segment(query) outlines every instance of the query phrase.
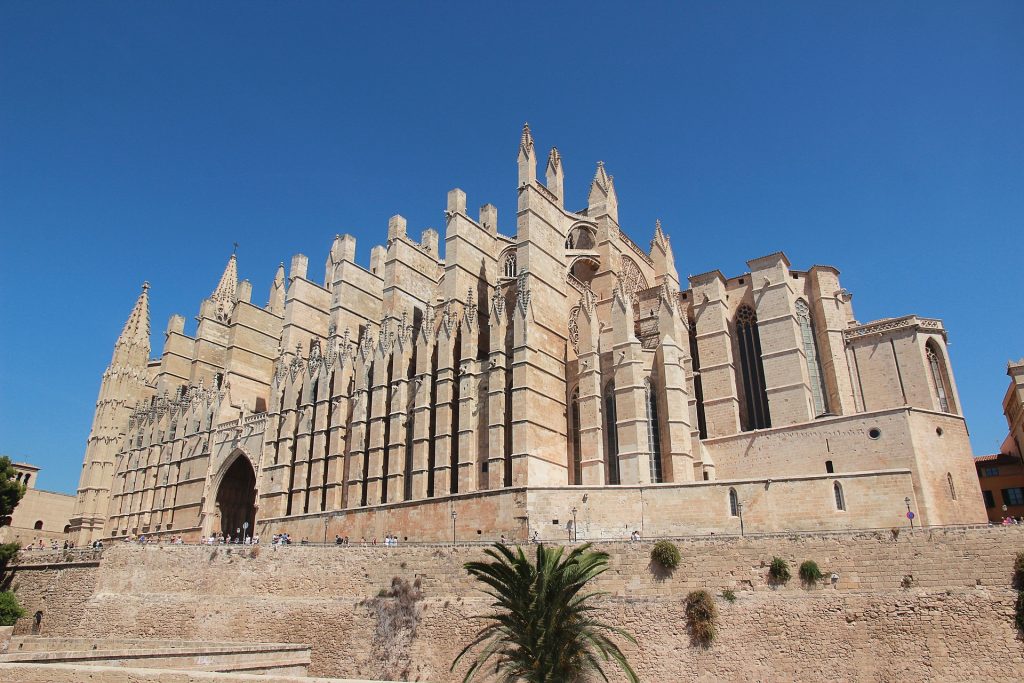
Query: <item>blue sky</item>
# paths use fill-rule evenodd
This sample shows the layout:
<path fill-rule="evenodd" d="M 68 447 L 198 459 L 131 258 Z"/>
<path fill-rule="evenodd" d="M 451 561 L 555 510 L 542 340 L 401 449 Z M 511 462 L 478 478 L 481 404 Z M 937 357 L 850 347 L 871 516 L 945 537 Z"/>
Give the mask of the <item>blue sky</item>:
<path fill-rule="evenodd" d="M 461 186 L 473 208 L 490 201 L 499 207 L 499 230 L 514 230 L 517 143 L 521 124 L 529 120 L 542 154 L 554 144 L 563 154 L 569 208 L 582 208 L 597 159 L 615 176 L 623 228 L 643 245 L 659 217 L 671 236 L 680 272 L 742 273 L 747 259 L 784 249 L 797 269 L 820 263 L 838 266 L 861 321 L 912 313 L 943 318 L 950 332 L 952 360 L 976 454 L 995 451 L 1006 432 L 1001 410 L 1007 360 L 1024 356 L 1020 258 L 1024 192 L 1024 2 L 947 2 L 483 3 L 131 3 L 4 2 L 0 7 L 0 452 L 43 466 L 42 487 L 74 491 L 102 372 L 143 280 L 152 282 L 153 353 L 159 352 L 168 316 L 179 311 L 191 322 L 237 241 L 241 276 L 254 282 L 254 302 L 265 303 L 275 266 L 298 251 L 310 256 L 312 277 L 319 280 L 333 234 L 351 231 L 363 262 L 395 213 L 406 215 L 412 232 L 442 225 L 446 191 Z"/>

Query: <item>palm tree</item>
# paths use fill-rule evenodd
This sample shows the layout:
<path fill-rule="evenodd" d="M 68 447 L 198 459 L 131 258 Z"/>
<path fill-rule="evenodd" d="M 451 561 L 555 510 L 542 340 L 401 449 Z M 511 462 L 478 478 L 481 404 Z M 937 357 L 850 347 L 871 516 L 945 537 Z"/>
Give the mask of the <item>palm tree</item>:
<path fill-rule="evenodd" d="M 487 586 L 483 591 L 494 598 L 495 613 L 474 617 L 487 623 L 456 658 L 451 667 L 453 671 L 461 659 L 477 646 L 482 646 L 463 679 L 465 683 L 482 673 L 492 659 L 497 680 L 509 683 L 516 681 L 532 683 L 570 683 L 595 674 L 607 682 L 602 664 L 613 660 L 632 683 L 638 683 L 639 679 L 610 635 L 619 635 L 636 644 L 635 639 L 625 631 L 597 620 L 593 600 L 603 592 L 583 592 L 588 583 L 608 569 L 608 553 L 590 550 L 589 542 L 564 554 L 564 548 L 549 548 L 542 544 L 537 546 L 535 563 L 528 560 L 520 547 L 513 549 L 499 542 L 484 552 L 493 561 L 465 563 L 468 573 Z"/>

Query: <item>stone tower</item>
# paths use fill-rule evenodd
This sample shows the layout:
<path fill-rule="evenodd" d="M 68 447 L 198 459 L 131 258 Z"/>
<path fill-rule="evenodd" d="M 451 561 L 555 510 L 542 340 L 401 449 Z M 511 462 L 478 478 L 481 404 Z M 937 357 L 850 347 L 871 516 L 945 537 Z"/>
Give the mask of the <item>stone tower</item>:
<path fill-rule="evenodd" d="M 89 436 L 73 514 L 71 520 L 71 538 L 79 545 L 85 545 L 102 536 L 108 512 L 111 485 L 114 475 L 115 458 L 128 425 L 128 418 L 138 402 L 148 399 L 147 368 L 150 353 L 149 286 L 146 282 L 114 347 L 112 359 L 102 378 L 91 430 Z"/>

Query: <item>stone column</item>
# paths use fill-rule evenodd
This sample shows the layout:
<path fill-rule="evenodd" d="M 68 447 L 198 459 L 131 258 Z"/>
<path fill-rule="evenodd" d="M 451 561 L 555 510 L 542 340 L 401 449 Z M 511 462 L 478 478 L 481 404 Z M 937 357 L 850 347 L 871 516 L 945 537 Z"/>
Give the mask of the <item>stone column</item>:
<path fill-rule="evenodd" d="M 355 367 L 355 385 L 353 393 L 353 403 L 348 460 L 347 507 L 353 508 L 365 505 L 363 494 L 366 472 L 366 444 L 368 424 L 368 411 L 370 399 L 369 382 L 370 363 L 368 357 L 361 348 Z"/>
<path fill-rule="evenodd" d="M 498 489 L 505 486 L 506 465 L 510 470 L 509 454 L 506 449 L 506 436 L 511 427 L 506 420 L 506 410 L 511 407 L 507 404 L 509 391 L 508 382 L 509 367 L 506 348 L 508 329 L 508 312 L 504 295 L 500 290 L 496 289 L 492 298 L 489 323 L 490 359 L 488 374 L 488 489 Z"/>
<path fill-rule="evenodd" d="M 435 460 L 432 473 L 435 497 L 450 495 L 452 482 L 451 460 L 455 435 L 453 431 L 453 403 L 456 391 L 455 382 L 455 352 L 458 325 L 456 316 L 449 301 L 444 310 L 437 340 L 436 400 L 434 405 L 435 421 L 435 432 L 434 436 Z"/>
<path fill-rule="evenodd" d="M 392 349 L 392 369 L 391 392 L 389 412 L 389 443 L 387 447 L 387 460 L 388 466 L 386 480 L 387 502 L 405 501 L 405 477 L 412 473 L 406 473 L 407 431 L 407 421 L 412 419 L 409 413 L 410 397 L 410 385 L 409 374 L 412 357 L 412 340 L 403 323 L 400 329 Z"/>
<path fill-rule="evenodd" d="M 612 312 L 612 364 L 615 380 L 616 420 L 618 437 L 621 484 L 650 484 L 650 446 L 648 436 L 646 393 L 644 383 L 645 376 L 641 345 L 634 333 L 632 303 L 628 294 L 624 293 L 620 282 L 613 291 Z"/>
<path fill-rule="evenodd" d="M 309 471 L 312 440 L 313 413 L 315 397 L 312 382 L 303 369 L 302 373 L 303 383 L 301 389 L 302 400 L 298 413 L 298 428 L 295 439 L 295 456 L 290 490 L 291 514 L 303 514 L 306 510 L 306 505 L 308 498 L 307 484 Z"/>
<path fill-rule="evenodd" d="M 579 336 L 578 370 L 579 382 L 580 437 L 582 484 L 587 485 L 604 485 L 606 480 L 605 474 L 606 470 L 602 413 L 603 396 L 600 363 L 599 323 L 593 301 L 589 298 L 580 301 L 580 309 L 576 319 Z"/>
<path fill-rule="evenodd" d="M 375 350 L 372 373 L 371 398 L 371 408 L 369 416 L 369 432 L 367 486 L 367 505 L 377 505 L 385 501 L 384 483 L 386 443 L 386 423 L 390 406 L 389 390 L 390 386 L 389 363 L 391 353 L 388 324 L 384 323 L 380 334 L 381 338 Z"/>
<path fill-rule="evenodd" d="M 433 359 L 435 346 L 433 308 L 429 307 L 417 335 L 416 370 L 412 386 L 413 396 L 413 445 L 412 500 L 421 500 L 427 498 L 429 488 L 428 484 L 432 475 L 429 458 L 433 435 L 431 431 L 431 424 L 433 407 L 431 403 L 433 380 Z"/>
<path fill-rule="evenodd" d="M 822 370 L 828 390 L 828 403 L 830 412 L 841 415 L 853 414 L 857 412 L 853 374 L 850 367 L 843 331 L 854 321 L 851 306 L 852 295 L 841 287 L 839 280 L 839 272 L 831 266 L 813 266 L 809 272 L 812 294 L 809 304 L 813 318 Z"/>
<path fill-rule="evenodd" d="M 697 329 L 697 344 L 701 364 L 700 368 L 708 437 L 712 438 L 740 433 L 739 404 L 737 393 L 736 371 L 732 350 L 732 335 L 725 289 L 725 279 L 719 270 L 689 278 L 694 298 L 694 310 Z"/>
<path fill-rule="evenodd" d="M 333 406 L 330 386 L 331 375 L 321 363 L 316 369 L 317 382 L 312 425 L 313 440 L 310 461 L 310 470 L 307 506 L 309 512 L 316 512 L 325 510 L 326 471 L 329 448 L 329 414 Z"/>
<path fill-rule="evenodd" d="M 352 360 L 346 336 L 339 357 L 333 365 L 333 373 L 332 408 L 330 418 L 327 445 L 327 510 L 339 510 L 345 507 L 346 458 L 349 442 L 348 421 L 351 398 L 350 389 L 352 377 Z"/>
<path fill-rule="evenodd" d="M 479 475 L 482 468 L 478 460 L 478 395 L 480 379 L 480 364 L 476 357 L 478 352 L 478 333 L 479 329 L 478 310 L 470 290 L 460 324 L 461 331 L 460 338 L 461 358 L 458 371 L 459 395 L 458 432 L 457 437 L 459 445 L 457 469 L 458 491 L 463 493 L 481 489 Z"/>
<path fill-rule="evenodd" d="M 756 306 L 757 322 L 761 345 L 766 388 L 772 425 L 777 427 L 808 422 L 815 418 L 801 331 L 795 314 L 795 294 L 789 269 L 790 264 L 784 253 L 778 252 L 748 262 Z"/>

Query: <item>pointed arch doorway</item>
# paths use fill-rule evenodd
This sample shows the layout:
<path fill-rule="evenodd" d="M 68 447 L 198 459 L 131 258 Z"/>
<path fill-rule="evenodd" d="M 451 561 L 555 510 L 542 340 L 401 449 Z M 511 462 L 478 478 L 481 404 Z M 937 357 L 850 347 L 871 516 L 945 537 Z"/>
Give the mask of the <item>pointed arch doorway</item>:
<path fill-rule="evenodd" d="M 216 495 L 216 505 L 220 520 L 220 531 L 230 537 L 242 529 L 244 523 L 248 523 L 248 532 L 251 536 L 255 524 L 256 480 L 255 473 L 249 459 L 243 455 L 239 455 L 227 470 L 221 480 Z"/>

